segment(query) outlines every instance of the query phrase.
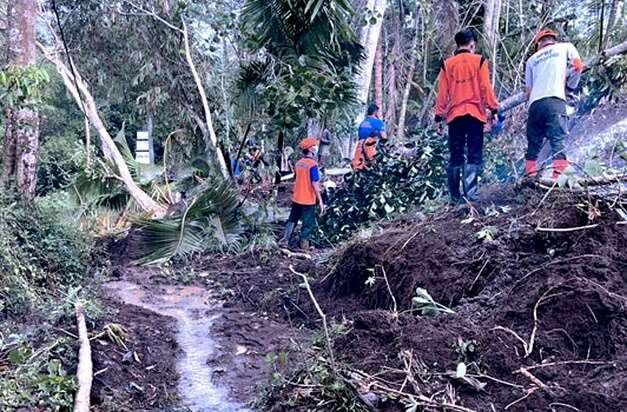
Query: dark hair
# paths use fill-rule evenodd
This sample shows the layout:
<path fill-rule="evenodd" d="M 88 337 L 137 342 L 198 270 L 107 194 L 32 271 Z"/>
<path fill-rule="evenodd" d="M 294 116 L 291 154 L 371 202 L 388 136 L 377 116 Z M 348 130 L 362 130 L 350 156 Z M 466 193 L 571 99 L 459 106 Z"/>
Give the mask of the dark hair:
<path fill-rule="evenodd" d="M 477 41 L 477 38 L 475 33 L 474 30 L 470 29 L 466 29 L 459 32 L 455 35 L 455 41 L 458 47 L 461 47 L 469 45 L 472 41 Z"/>
<path fill-rule="evenodd" d="M 367 115 L 370 116 L 374 114 L 379 111 L 379 107 L 375 104 L 370 104 L 367 110 Z"/>

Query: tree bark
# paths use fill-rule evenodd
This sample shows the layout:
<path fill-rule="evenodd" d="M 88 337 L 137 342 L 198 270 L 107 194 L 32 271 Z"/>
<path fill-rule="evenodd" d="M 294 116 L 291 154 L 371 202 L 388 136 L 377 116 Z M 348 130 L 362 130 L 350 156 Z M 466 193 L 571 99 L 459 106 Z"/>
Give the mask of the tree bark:
<path fill-rule="evenodd" d="M 23 103 L 8 107 L 7 112 L 7 119 L 3 158 L 5 164 L 1 181 L 5 186 L 14 182 L 19 195 L 25 199 L 31 199 L 35 194 L 37 179 L 37 153 L 39 145 L 39 115 L 27 98 Z M 36 56 L 36 39 L 35 34 L 38 5 L 36 0 L 13 0 L 8 3 L 7 19 L 8 23 L 7 40 L 7 59 L 10 66 L 27 67 L 35 64 Z"/>
<path fill-rule="evenodd" d="M 360 43 L 364 48 L 364 52 L 365 58 L 361 68 L 356 76 L 355 82 L 357 89 L 357 101 L 363 106 L 367 105 L 375 58 L 376 50 L 378 45 L 387 3 L 387 0 L 367 0 L 365 9 L 373 12 L 376 17 L 376 21 L 372 25 L 369 21 L 361 30 L 360 37 Z M 354 139 L 349 135 L 341 140 L 340 145 L 342 156 L 347 159 L 352 157 Z M 355 120 L 355 124 L 359 124 L 363 118 L 363 111 L 360 110 Z"/>

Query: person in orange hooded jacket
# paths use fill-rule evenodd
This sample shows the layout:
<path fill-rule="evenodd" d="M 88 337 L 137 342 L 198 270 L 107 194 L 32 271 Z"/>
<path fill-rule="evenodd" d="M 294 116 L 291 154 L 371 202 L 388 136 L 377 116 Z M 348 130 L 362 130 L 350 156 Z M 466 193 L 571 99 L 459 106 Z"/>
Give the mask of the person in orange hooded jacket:
<path fill-rule="evenodd" d="M 436 103 L 436 123 L 446 121 L 449 131 L 448 142 L 450 153 L 450 159 L 447 173 L 449 190 L 452 202 L 456 203 L 461 199 L 460 186 L 460 177 L 464 168 L 463 181 L 464 194 L 469 201 L 477 200 L 479 168 L 482 162 L 484 125 L 488 122 L 493 122 L 499 107 L 490 79 L 489 63 L 482 56 L 475 54 L 476 44 L 476 35 L 470 28 L 455 34 L 457 49 L 454 55 L 444 61 L 440 70 L 438 91 Z M 467 145 L 468 150 L 467 163 L 464 167 L 464 154 Z"/>
<path fill-rule="evenodd" d="M 302 151 L 304 156 L 294 165 L 295 181 L 293 190 L 291 211 L 280 244 L 288 246 L 298 220 L 302 220 L 302 227 L 300 237 L 300 246 L 304 249 L 309 249 L 310 245 L 309 239 L 315 225 L 315 212 L 316 204 L 319 204 L 322 214 L 325 208 L 321 194 L 320 183 L 320 174 L 317 161 L 317 149 L 320 143 L 319 139 L 311 138 L 306 138 L 300 142 L 299 147 Z"/>

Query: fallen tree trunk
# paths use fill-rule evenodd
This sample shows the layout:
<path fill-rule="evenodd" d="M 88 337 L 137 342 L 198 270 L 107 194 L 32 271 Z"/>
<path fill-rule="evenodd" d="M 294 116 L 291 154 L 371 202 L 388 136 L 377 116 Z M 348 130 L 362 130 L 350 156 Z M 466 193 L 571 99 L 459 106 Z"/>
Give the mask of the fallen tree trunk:
<path fill-rule="evenodd" d="M 90 395 L 93 377 L 93 368 L 91 356 L 91 349 L 85 319 L 84 311 L 82 306 L 78 300 L 75 302 L 75 310 L 77 321 L 78 332 L 80 348 L 79 349 L 79 358 L 77 372 L 78 389 L 77 390 L 74 405 L 74 412 L 89 412 L 90 408 Z"/>
<path fill-rule="evenodd" d="M 84 114 L 97 132 L 103 144 L 103 152 L 110 154 L 119 174 L 117 177 L 125 186 L 131 196 L 142 210 L 157 218 L 162 217 L 166 214 L 166 209 L 152 198 L 137 185 L 129 171 L 126 162 L 98 114 L 98 110 L 94 98 L 90 92 L 88 86 L 80 75 L 75 69 L 71 70 L 59 57 L 54 50 L 51 50 L 39 43 L 37 45 L 44 55 L 46 59 L 55 65 L 57 71 L 60 75 L 68 91 Z"/>
<path fill-rule="evenodd" d="M 605 59 L 620 55 L 627 53 L 627 41 L 607 49 L 593 57 L 587 60 L 584 64 L 584 72 L 594 67 L 603 63 Z M 501 102 L 500 112 L 503 113 L 508 111 L 526 102 L 527 98 L 524 92 L 520 92 L 508 98 Z"/>

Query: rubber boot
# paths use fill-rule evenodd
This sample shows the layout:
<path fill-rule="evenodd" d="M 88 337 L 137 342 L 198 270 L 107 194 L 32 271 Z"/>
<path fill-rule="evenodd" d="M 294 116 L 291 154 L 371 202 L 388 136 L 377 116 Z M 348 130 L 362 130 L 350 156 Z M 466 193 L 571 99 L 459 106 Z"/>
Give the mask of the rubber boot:
<path fill-rule="evenodd" d="M 569 161 L 566 159 L 554 159 L 553 162 L 553 179 L 558 179 L 563 172 L 569 167 Z"/>
<path fill-rule="evenodd" d="M 448 185 L 451 203 L 454 204 L 458 203 L 461 197 L 460 189 L 461 175 L 461 167 L 457 166 L 449 166 L 447 169 Z"/>
<path fill-rule="evenodd" d="M 464 170 L 463 182 L 464 194 L 466 198 L 470 202 L 476 202 L 478 199 L 478 185 L 479 169 L 479 165 L 471 164 L 467 164 Z"/>
<path fill-rule="evenodd" d="M 526 160 L 525 165 L 525 172 L 528 177 L 536 177 L 538 173 L 538 164 L 537 160 Z"/>
<path fill-rule="evenodd" d="M 285 247 L 289 246 L 292 235 L 296 225 L 296 223 L 292 222 L 288 222 L 285 228 L 283 237 L 279 240 L 279 245 L 281 246 L 285 246 Z"/>

